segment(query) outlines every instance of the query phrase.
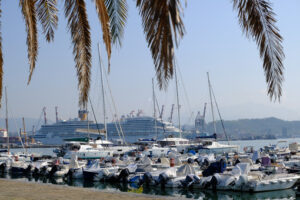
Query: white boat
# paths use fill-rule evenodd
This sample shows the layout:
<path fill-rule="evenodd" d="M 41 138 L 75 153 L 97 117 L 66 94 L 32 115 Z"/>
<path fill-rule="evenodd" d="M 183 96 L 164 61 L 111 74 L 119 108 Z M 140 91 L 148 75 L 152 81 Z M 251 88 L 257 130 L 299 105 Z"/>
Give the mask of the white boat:
<path fill-rule="evenodd" d="M 168 137 L 161 140 L 158 140 L 157 143 L 163 147 L 176 148 L 178 153 L 184 153 L 186 150 L 190 145 L 190 141 L 187 139 L 179 137 L 180 138 L 174 137 Z"/>
<path fill-rule="evenodd" d="M 200 154 L 216 154 L 231 153 L 238 152 L 240 146 L 236 145 L 222 144 L 214 140 L 209 139 L 200 139 L 198 140 L 193 141 L 194 144 L 190 146 L 190 150 L 191 149 Z"/>
<path fill-rule="evenodd" d="M 64 156 L 65 159 L 71 159 L 72 155 L 72 154 L 76 154 L 79 160 L 80 159 L 98 159 L 108 157 L 112 157 L 114 152 L 111 150 L 107 150 L 103 147 L 100 145 L 95 144 L 94 147 L 92 145 L 82 144 L 75 142 L 70 142 L 68 146 L 69 149 L 67 151 Z"/>
<path fill-rule="evenodd" d="M 86 180 L 98 181 L 102 181 L 105 178 L 111 175 L 113 175 L 117 173 L 119 169 L 119 167 L 117 166 L 101 167 L 100 164 L 101 163 L 97 160 L 95 160 L 87 166 L 88 167 L 83 168 L 83 178 Z"/>
<path fill-rule="evenodd" d="M 267 175 L 262 172 L 258 171 L 254 172 L 250 171 L 250 167 L 249 163 L 239 163 L 233 168 L 232 172 L 228 173 L 219 174 L 217 173 L 212 176 L 206 177 L 201 178 L 199 182 L 193 185 L 194 188 L 207 188 L 219 190 L 232 190 L 236 191 L 257 192 L 272 191 L 279 190 L 288 189 L 294 186 L 297 181 L 300 180 L 300 176 L 293 174 L 289 174 L 283 173 Z"/>

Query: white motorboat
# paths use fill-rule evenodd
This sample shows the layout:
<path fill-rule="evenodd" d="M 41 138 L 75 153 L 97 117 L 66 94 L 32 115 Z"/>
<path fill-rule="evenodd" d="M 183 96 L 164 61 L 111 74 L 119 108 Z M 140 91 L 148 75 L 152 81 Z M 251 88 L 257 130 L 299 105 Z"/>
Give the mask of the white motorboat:
<path fill-rule="evenodd" d="M 76 154 L 79 160 L 80 159 L 98 159 L 108 157 L 112 157 L 113 155 L 113 151 L 111 150 L 107 150 L 103 147 L 101 145 L 97 145 L 97 144 L 93 146 L 89 145 L 73 142 L 68 144 L 69 148 L 65 154 L 64 157 L 66 159 L 70 159 L 72 155 L 72 154 Z"/>

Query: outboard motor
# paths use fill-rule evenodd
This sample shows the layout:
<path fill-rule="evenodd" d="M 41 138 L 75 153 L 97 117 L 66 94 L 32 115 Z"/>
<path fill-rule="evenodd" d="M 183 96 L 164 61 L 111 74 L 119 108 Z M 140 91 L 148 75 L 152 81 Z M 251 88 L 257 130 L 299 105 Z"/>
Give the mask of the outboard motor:
<path fill-rule="evenodd" d="M 189 164 L 193 164 L 194 162 L 195 161 L 191 158 L 188 158 L 187 163 Z"/>
<path fill-rule="evenodd" d="M 169 178 L 166 173 L 161 173 L 158 178 L 158 179 L 157 183 L 161 185 L 161 187 L 164 187 L 167 182 L 168 182 Z"/>
<path fill-rule="evenodd" d="M 46 166 L 42 166 L 44 167 L 40 168 L 39 173 L 39 175 L 44 176 L 47 174 L 47 167 Z"/>
<path fill-rule="evenodd" d="M 213 176 L 210 182 L 211 185 L 213 190 L 215 191 L 216 189 L 217 184 L 218 186 L 218 180 L 216 176 Z"/>
<path fill-rule="evenodd" d="M 50 177 L 52 177 L 55 173 L 56 172 L 61 168 L 57 165 L 54 165 L 48 175 Z"/>
<path fill-rule="evenodd" d="M 120 173 L 118 177 L 118 180 L 121 182 L 127 182 L 128 180 L 127 179 L 130 173 L 128 169 L 126 168 L 124 169 L 120 172 Z"/>
<path fill-rule="evenodd" d="M 182 186 L 187 188 L 191 187 L 194 182 L 194 176 L 192 175 L 187 175 L 185 180 L 181 181 Z"/>
<path fill-rule="evenodd" d="M 152 173 L 146 172 L 143 176 L 142 182 L 140 184 L 146 183 L 144 184 L 149 185 L 153 180 L 153 178 L 151 174 Z"/>
<path fill-rule="evenodd" d="M 27 174 L 30 174 L 31 172 L 32 167 L 33 166 L 29 165 L 28 166 L 25 170 L 26 175 Z"/>
<path fill-rule="evenodd" d="M 38 176 L 39 174 L 39 169 L 35 167 L 33 171 L 33 176 Z"/>
<path fill-rule="evenodd" d="M 64 178 L 69 180 L 73 179 L 72 178 L 75 170 L 73 169 L 69 169 L 68 173 L 66 174 L 65 174 Z"/>
<path fill-rule="evenodd" d="M 3 173 L 4 173 L 7 166 L 6 163 L 2 163 L 0 166 L 0 172 Z"/>

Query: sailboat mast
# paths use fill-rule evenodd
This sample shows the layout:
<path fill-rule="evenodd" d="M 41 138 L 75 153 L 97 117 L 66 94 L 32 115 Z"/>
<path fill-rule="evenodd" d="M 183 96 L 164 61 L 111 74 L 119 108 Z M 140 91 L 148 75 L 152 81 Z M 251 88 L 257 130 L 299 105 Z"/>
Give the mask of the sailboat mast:
<path fill-rule="evenodd" d="M 5 86 L 5 98 L 6 112 L 6 116 L 5 121 L 6 125 L 7 137 L 7 149 L 9 155 L 10 149 L 10 144 L 9 137 L 8 122 L 8 106 L 7 93 L 7 89 Z"/>
<path fill-rule="evenodd" d="M 176 89 L 177 103 L 178 119 L 178 123 L 180 135 L 180 138 L 182 138 L 181 126 L 180 119 L 180 106 L 179 101 L 178 88 L 178 84 L 177 75 L 176 68 L 174 68 L 175 76 Z"/>
<path fill-rule="evenodd" d="M 154 116 L 154 122 L 156 137 L 158 138 L 157 126 L 156 119 L 156 112 L 155 99 L 155 95 L 154 84 L 154 80 L 152 77 L 152 83 L 153 97 L 153 102 Z"/>
<path fill-rule="evenodd" d="M 213 106 L 212 93 L 211 89 L 211 85 L 208 71 L 207 74 L 208 81 L 209 91 L 210 98 L 211 108 L 212 116 L 213 120 L 214 132 L 216 135 L 216 125 L 214 113 Z"/>
<path fill-rule="evenodd" d="M 107 135 L 107 131 L 106 116 L 105 102 L 104 87 L 103 75 L 103 71 L 101 63 L 100 50 L 100 46 L 98 42 L 98 48 L 99 64 L 100 68 L 101 82 L 102 90 L 103 106 L 103 111 L 104 119 L 103 123 L 104 123 L 105 136 L 106 140 L 108 139 Z"/>

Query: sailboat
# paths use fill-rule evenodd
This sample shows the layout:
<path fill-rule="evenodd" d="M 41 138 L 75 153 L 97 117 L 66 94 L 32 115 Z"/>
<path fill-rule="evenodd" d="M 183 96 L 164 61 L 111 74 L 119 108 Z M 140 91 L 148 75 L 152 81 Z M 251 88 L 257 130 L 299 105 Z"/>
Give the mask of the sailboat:
<path fill-rule="evenodd" d="M 176 93 L 177 105 L 178 123 L 179 133 L 179 137 L 167 137 L 161 140 L 158 140 L 157 143 L 161 145 L 163 147 L 167 146 L 172 148 L 176 148 L 179 153 L 184 153 L 189 146 L 190 146 L 190 142 L 188 139 L 182 138 L 182 133 L 180 119 L 180 106 L 179 101 L 178 86 L 178 82 L 176 68 L 174 69 L 175 79 Z"/>
<path fill-rule="evenodd" d="M 209 89 L 210 102 L 212 115 L 213 120 L 214 132 L 211 136 L 204 137 L 200 136 L 201 137 L 196 137 L 191 141 L 194 145 L 190 147 L 190 151 L 192 149 L 199 153 L 203 153 L 210 154 L 208 153 L 220 154 L 234 152 L 238 152 L 240 146 L 236 145 L 230 145 L 229 142 L 220 113 L 217 104 L 212 88 L 209 76 L 209 73 L 207 72 L 208 83 Z M 224 131 L 228 144 L 222 144 L 218 142 L 217 141 L 217 134 L 215 117 L 214 112 L 214 107 L 213 105 L 215 102 L 216 106 L 216 107 L 218 111 Z M 214 98 L 214 103 L 213 102 L 213 96 Z"/>

